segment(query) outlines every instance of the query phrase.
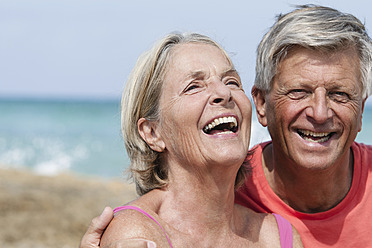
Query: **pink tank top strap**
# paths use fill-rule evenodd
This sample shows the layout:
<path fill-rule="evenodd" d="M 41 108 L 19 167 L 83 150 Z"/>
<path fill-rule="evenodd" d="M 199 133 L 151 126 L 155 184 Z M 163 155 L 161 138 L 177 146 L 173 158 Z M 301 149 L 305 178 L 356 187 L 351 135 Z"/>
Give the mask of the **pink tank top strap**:
<path fill-rule="evenodd" d="M 164 233 L 166 237 L 171 248 L 173 248 L 173 247 L 169 238 L 165 231 L 158 221 L 154 219 L 151 215 L 140 208 L 139 208 L 135 206 L 122 206 L 115 208 L 113 212 L 115 213 L 114 214 L 120 211 L 124 210 L 128 210 L 128 209 L 137 211 L 145 215 L 155 222 L 161 229 Z"/>
<path fill-rule="evenodd" d="M 292 226 L 289 221 L 284 218 L 278 214 L 273 213 L 273 214 L 276 219 L 278 226 L 280 238 L 281 247 L 284 248 L 292 248 L 293 246 L 293 233 Z"/>

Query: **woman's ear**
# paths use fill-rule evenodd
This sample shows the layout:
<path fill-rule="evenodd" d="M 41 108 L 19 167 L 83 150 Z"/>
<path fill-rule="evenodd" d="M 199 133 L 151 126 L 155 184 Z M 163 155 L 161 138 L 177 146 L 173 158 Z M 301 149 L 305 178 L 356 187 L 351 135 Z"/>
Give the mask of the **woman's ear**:
<path fill-rule="evenodd" d="M 137 125 L 138 131 L 143 140 L 147 143 L 152 150 L 159 152 L 163 152 L 165 149 L 165 144 L 161 137 L 158 129 L 158 125 L 156 122 L 150 121 L 144 118 L 140 118 L 137 123 Z"/>
<path fill-rule="evenodd" d="M 262 126 L 266 127 L 267 125 L 266 109 L 266 105 L 265 92 L 253 86 L 251 92 L 254 102 L 256 110 L 257 117 Z"/>

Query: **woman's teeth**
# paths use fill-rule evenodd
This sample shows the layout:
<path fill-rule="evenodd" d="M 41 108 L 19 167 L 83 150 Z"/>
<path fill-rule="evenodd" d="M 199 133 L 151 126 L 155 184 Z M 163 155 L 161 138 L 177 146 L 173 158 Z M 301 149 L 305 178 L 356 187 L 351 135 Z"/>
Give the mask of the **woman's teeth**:
<path fill-rule="evenodd" d="M 237 121 L 235 117 L 229 116 L 231 117 L 222 117 L 214 119 L 211 123 L 207 124 L 203 129 L 204 132 L 206 133 L 210 133 L 211 130 L 215 129 L 220 131 L 222 131 L 218 133 L 229 133 L 234 132 L 237 126 Z"/>

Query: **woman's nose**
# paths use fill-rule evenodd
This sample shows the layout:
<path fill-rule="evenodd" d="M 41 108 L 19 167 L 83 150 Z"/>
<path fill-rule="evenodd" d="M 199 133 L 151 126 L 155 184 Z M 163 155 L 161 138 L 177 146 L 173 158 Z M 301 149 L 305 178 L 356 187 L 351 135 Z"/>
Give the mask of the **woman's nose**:
<path fill-rule="evenodd" d="M 222 104 L 220 105 L 226 104 L 232 101 L 232 98 L 231 89 L 226 85 L 222 82 L 215 82 L 210 86 L 212 87 L 211 90 L 212 92 L 210 100 L 212 105 L 218 104 Z"/>

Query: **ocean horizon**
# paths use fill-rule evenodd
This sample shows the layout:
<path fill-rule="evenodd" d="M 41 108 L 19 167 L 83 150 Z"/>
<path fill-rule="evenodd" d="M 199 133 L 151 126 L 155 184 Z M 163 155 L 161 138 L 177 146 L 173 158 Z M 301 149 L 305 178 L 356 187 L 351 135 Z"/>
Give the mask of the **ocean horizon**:
<path fill-rule="evenodd" d="M 130 162 L 127 155 L 121 135 L 120 124 L 120 99 L 100 99 L 96 100 L 86 99 L 59 99 L 55 100 L 49 99 L 32 99 L 8 98 L 0 99 L 0 168 L 9 169 L 27 169 L 41 175 L 57 175 L 63 173 L 70 173 L 88 176 L 97 176 L 107 178 L 123 177 L 124 172 L 128 167 Z M 372 106 L 368 103 L 364 109 L 362 130 L 355 141 L 368 144 L 372 142 L 372 132 L 369 128 L 372 124 Z M 252 113 L 252 127 L 250 147 L 261 142 L 271 140 L 267 130 L 258 123 L 255 113 Z"/>

